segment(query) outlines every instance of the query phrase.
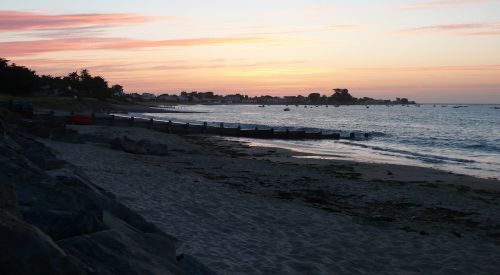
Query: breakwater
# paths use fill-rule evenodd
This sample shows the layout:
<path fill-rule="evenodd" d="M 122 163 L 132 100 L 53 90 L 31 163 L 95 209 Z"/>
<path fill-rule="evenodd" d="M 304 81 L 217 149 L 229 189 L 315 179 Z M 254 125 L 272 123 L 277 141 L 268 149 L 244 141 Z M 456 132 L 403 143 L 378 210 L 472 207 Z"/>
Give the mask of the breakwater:
<path fill-rule="evenodd" d="M 251 138 L 264 139 L 278 139 L 299 140 L 303 139 L 316 140 L 365 139 L 370 137 L 368 133 L 361 134 L 353 132 L 346 136 L 336 133 L 311 132 L 300 130 L 294 130 L 286 129 L 282 130 L 268 129 L 260 129 L 256 127 L 252 129 L 245 129 L 241 127 L 226 127 L 223 122 L 216 126 L 208 125 L 207 121 L 202 124 L 183 123 L 170 121 L 141 118 L 131 116 L 108 114 L 93 114 L 89 115 L 88 124 L 118 126 L 140 127 L 173 134 L 201 134 Z M 33 118 L 49 121 L 53 123 L 74 123 L 79 124 L 79 121 L 73 121 L 69 118 L 73 115 L 56 115 L 52 112 L 47 114 L 37 114 Z"/>

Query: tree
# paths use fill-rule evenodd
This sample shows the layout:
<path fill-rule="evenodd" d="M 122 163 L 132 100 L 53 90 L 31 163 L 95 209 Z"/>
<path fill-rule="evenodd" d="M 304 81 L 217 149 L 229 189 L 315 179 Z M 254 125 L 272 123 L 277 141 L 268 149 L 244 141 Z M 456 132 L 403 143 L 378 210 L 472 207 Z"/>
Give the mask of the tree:
<path fill-rule="evenodd" d="M 337 89 L 339 88 L 332 90 L 335 92 L 334 93 L 330 98 L 331 101 L 337 103 L 349 104 L 352 103 L 356 102 L 357 99 L 350 95 L 348 90 L 346 89 Z"/>
<path fill-rule="evenodd" d="M 309 100 L 312 102 L 317 102 L 321 99 L 321 95 L 318 93 L 310 93 L 308 96 Z"/>
<path fill-rule="evenodd" d="M 103 77 L 97 76 L 92 76 L 87 69 L 79 71 L 72 72 L 63 77 L 55 77 L 48 75 L 37 76 L 36 72 L 22 66 L 18 66 L 14 63 L 9 65 L 9 60 L 0 57 L 0 93 L 17 94 L 30 94 L 36 91 L 42 87 L 45 89 L 56 89 L 64 93 L 71 95 L 88 96 L 103 99 L 111 97 L 116 92 L 122 93 L 124 88 L 120 85 L 115 85 L 110 88 L 107 81 Z"/>
<path fill-rule="evenodd" d="M 119 85 L 120 84 L 116 84 L 112 86 L 111 89 L 113 94 L 123 94 L 124 91 L 123 86 Z"/>
<path fill-rule="evenodd" d="M 40 80 L 38 76 L 35 72 L 25 67 L 14 64 L 9 65 L 9 60 L 0 57 L 0 93 L 11 94 L 15 95 L 18 94 L 23 95 L 30 94 L 36 91 L 39 87 L 39 82 Z"/>

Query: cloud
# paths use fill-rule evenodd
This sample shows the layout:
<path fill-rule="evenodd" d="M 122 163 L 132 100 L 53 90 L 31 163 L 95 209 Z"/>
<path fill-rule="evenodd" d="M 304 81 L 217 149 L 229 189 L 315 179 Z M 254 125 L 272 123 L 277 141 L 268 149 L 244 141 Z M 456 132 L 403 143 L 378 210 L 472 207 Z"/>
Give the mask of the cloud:
<path fill-rule="evenodd" d="M 339 24 L 335 25 L 330 25 L 325 27 L 326 30 L 335 30 L 352 29 L 359 28 L 360 26 L 361 25 L 347 24 Z"/>
<path fill-rule="evenodd" d="M 139 40 L 123 38 L 69 38 L 25 41 L 3 42 L 0 43 L 0 54 L 3 56 L 17 56 L 44 53 L 49 52 L 72 51 L 105 50 L 125 50 L 151 48 L 166 47 L 179 47 L 200 46 L 222 44 L 266 43 L 280 42 L 280 40 L 271 38 L 251 37 L 226 37 L 204 38 L 181 39 L 163 40 Z"/>
<path fill-rule="evenodd" d="M 129 13 L 115 13 L 99 14 L 95 13 L 91 14 L 61 14 L 57 15 L 23 11 L 0 11 L 0 31 L 18 31 L 35 30 L 58 29 L 97 26 L 95 27 L 122 25 L 129 25 L 140 24 L 159 19 L 160 17 L 145 16 Z"/>
<path fill-rule="evenodd" d="M 408 34 L 431 33 L 440 33 L 445 32 L 460 35 L 473 35 L 477 36 L 500 35 L 500 22 L 486 22 L 482 23 L 472 23 L 450 24 L 437 25 L 425 26 L 419 27 L 406 29 L 398 31 L 398 33 Z"/>
<path fill-rule="evenodd" d="M 490 64 L 488 65 L 475 65 L 453 66 L 423 66 L 417 67 L 419 66 L 411 67 L 358 67 L 346 68 L 350 71 L 365 72 L 405 72 L 428 71 L 448 71 L 446 72 L 455 71 L 500 71 L 500 64 Z"/>
<path fill-rule="evenodd" d="M 306 28 L 296 29 L 278 30 L 274 30 L 258 32 L 254 32 L 243 34 L 246 35 L 275 35 L 298 34 L 308 33 L 325 32 L 334 31 L 349 30 L 356 29 L 361 27 L 360 25 L 350 24 L 337 24 L 335 25 L 327 25 L 323 26 Z"/>
<path fill-rule="evenodd" d="M 441 1 L 432 1 L 409 4 L 401 7 L 402 10 L 413 10 L 434 9 L 440 9 L 466 5 L 483 4 L 481 3 L 491 2 L 491 0 L 443 0 Z"/>

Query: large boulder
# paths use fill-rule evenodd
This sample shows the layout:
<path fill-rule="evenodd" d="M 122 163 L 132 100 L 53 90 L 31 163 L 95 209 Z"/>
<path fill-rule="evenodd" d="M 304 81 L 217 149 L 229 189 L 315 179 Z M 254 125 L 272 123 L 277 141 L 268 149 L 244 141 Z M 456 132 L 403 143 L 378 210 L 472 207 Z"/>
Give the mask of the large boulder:
<path fill-rule="evenodd" d="M 156 226 L 146 220 L 141 216 L 116 200 L 103 194 L 93 186 L 82 181 L 82 179 L 76 178 L 58 177 L 56 187 L 57 189 L 71 197 L 74 197 L 94 205 L 98 208 L 101 209 L 122 220 L 133 227 L 144 233 L 151 233 L 163 235 L 176 242 L 175 238 L 164 233 Z"/>
<path fill-rule="evenodd" d="M 174 255 L 166 255 L 162 252 L 164 245 L 169 245 L 169 240 L 165 239 L 158 235 L 138 234 L 129 234 L 114 229 L 108 230 L 59 241 L 58 244 L 69 254 L 77 258 L 93 270 L 97 274 L 105 275 L 118 274 L 183 274 L 179 267 Z"/>
<path fill-rule="evenodd" d="M 17 194 L 15 190 L 15 186 L 12 184 L 7 183 L 3 182 L 0 182 L 0 208 L 17 217 L 21 217 L 18 207 L 18 203 Z"/>
<path fill-rule="evenodd" d="M 58 275 L 63 275 L 70 274 L 79 275 L 87 274 L 87 268 L 76 259 L 68 255 L 61 249 L 45 234 L 35 227 L 0 209 L 0 274 L 5 275 L 24 275 L 43 275 L 47 274 Z"/>
<path fill-rule="evenodd" d="M 23 209 L 22 213 L 25 221 L 36 226 L 51 237 L 54 241 L 92 233 L 106 229 L 106 228 L 102 222 L 102 213 L 99 211 L 88 211 L 84 210 L 78 211 L 71 211 L 47 209 L 43 209 L 32 207 Z"/>
<path fill-rule="evenodd" d="M 135 141 L 130 139 L 125 136 L 123 139 L 118 138 L 111 140 L 111 148 L 117 150 L 121 150 L 130 153 L 134 154 L 151 155 L 164 156 L 168 154 L 168 149 L 167 145 L 161 144 L 152 143 L 146 140 Z"/>

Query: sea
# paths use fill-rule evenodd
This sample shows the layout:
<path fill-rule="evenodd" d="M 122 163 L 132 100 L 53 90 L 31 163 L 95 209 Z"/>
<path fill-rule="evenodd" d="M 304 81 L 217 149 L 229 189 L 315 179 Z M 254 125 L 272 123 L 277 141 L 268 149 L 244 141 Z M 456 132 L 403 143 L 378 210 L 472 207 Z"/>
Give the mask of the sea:
<path fill-rule="evenodd" d="M 238 139 L 248 142 L 254 146 L 270 146 L 294 150 L 299 156 L 302 151 L 313 155 L 317 158 L 332 159 L 343 159 L 364 162 L 400 164 L 435 168 L 446 171 L 488 178 L 500 178 L 500 105 L 478 105 L 425 104 L 408 106 L 394 105 L 378 105 L 366 106 L 362 105 L 342 106 L 266 105 L 265 107 L 254 105 L 184 105 L 165 108 L 176 113 L 149 113 L 140 115 L 157 119 L 200 124 L 219 125 L 222 121 L 226 127 L 259 128 L 259 129 L 274 128 L 275 130 L 296 129 L 314 132 L 337 133 L 347 137 L 352 131 L 359 136 L 368 133 L 369 139 L 360 138 L 353 140 L 278 140 Z"/>

